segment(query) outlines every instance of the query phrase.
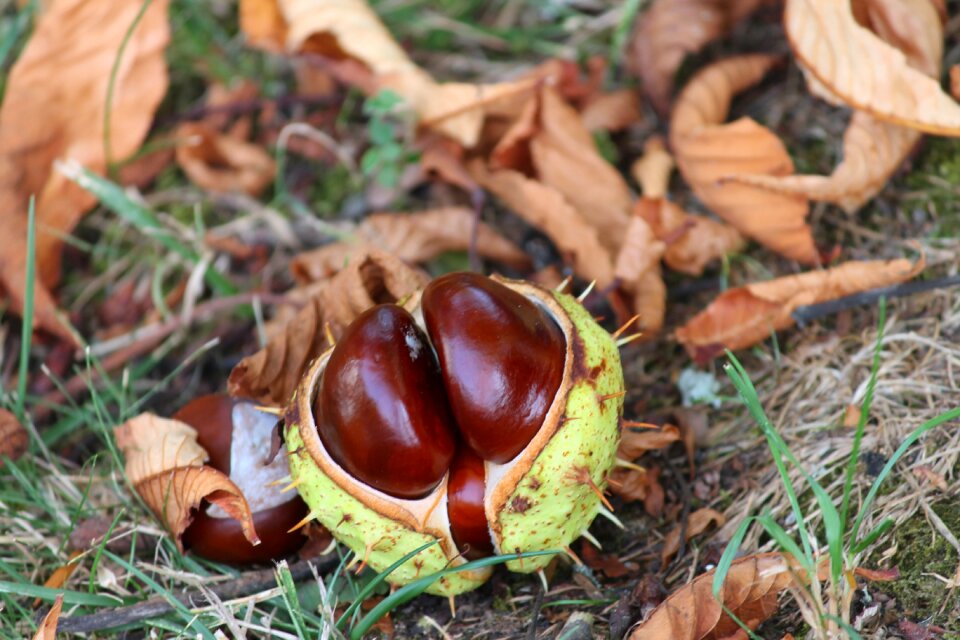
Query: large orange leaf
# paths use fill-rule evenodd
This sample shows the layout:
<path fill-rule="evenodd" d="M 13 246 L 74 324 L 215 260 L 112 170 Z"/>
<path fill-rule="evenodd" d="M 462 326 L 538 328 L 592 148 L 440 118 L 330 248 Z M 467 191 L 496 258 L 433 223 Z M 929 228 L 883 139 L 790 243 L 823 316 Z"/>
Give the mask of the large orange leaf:
<path fill-rule="evenodd" d="M 721 181 L 726 177 L 737 174 L 753 174 L 782 176 L 794 174 L 793 164 L 782 142 L 770 131 L 748 117 L 724 124 L 734 95 L 758 82 L 779 60 L 775 56 L 756 54 L 732 57 L 710 65 L 698 73 L 685 88 L 677 100 L 671 117 L 670 140 L 679 169 L 698 197 L 714 212 L 741 232 L 780 254 L 807 264 L 817 264 L 819 259 L 810 228 L 805 221 L 808 211 L 806 198 L 781 194 L 753 186 Z"/>
<path fill-rule="evenodd" d="M 428 277 L 420 271 L 413 269 L 393 255 L 374 251 L 366 255 L 353 257 L 349 265 L 331 278 L 316 283 L 306 304 L 297 314 L 276 331 L 264 348 L 240 361 L 231 372 L 228 382 L 230 394 L 277 406 L 283 406 L 289 401 L 307 365 L 331 345 L 327 342 L 327 328 L 334 338 L 339 337 L 345 327 L 362 312 L 379 303 L 395 302 L 406 299 L 427 283 Z"/>
<path fill-rule="evenodd" d="M 730 289 L 722 293 L 705 309 L 676 331 L 676 337 L 697 362 L 704 362 L 723 352 L 724 348 L 733 350 L 748 347 L 769 337 L 772 332 L 787 328 L 795 324 L 791 314 L 798 307 L 827 301 L 862 291 L 904 282 L 917 275 L 924 267 L 923 259 L 914 264 L 904 258 L 886 261 L 851 261 L 829 269 L 808 272 Z"/>
<path fill-rule="evenodd" d="M 194 511 L 205 500 L 223 509 L 228 515 L 241 523 L 244 535 L 252 544 L 259 544 L 259 539 L 254 528 L 251 510 L 242 492 L 228 476 L 203 463 L 209 458 L 207 452 L 198 444 L 196 430 L 179 421 L 162 418 L 150 413 L 144 413 L 115 428 L 116 441 L 126 460 L 125 472 L 129 480 L 146 504 L 172 535 L 178 547 L 182 550 L 181 536 L 192 520 Z"/>
<path fill-rule="evenodd" d="M 353 241 L 337 242 L 296 256 L 291 262 L 290 268 L 299 281 L 315 281 L 329 276 L 339 271 L 351 256 L 366 254 L 372 249 L 378 249 L 411 263 L 428 261 L 447 251 L 466 250 L 470 247 L 475 223 L 475 213 L 470 208 L 450 206 L 410 214 L 380 213 L 370 215 L 355 229 Z M 476 249 L 479 255 L 519 268 L 529 267 L 529 257 L 519 248 L 483 222 L 477 225 Z"/>
<path fill-rule="evenodd" d="M 641 78 L 644 90 L 657 110 L 662 113 L 668 113 L 676 72 L 687 55 L 698 51 L 712 40 L 726 34 L 741 20 L 769 0 L 656 0 L 639 19 L 631 39 L 628 61 L 631 70 Z"/>
<path fill-rule="evenodd" d="M 104 173 L 108 160 L 104 147 L 104 117 L 108 84 L 121 44 L 143 4 L 141 0 L 98 1 L 94 0 L 55 0 L 40 17 L 29 42 L 9 74 L 0 111 L 0 200 L 5 208 L 0 215 L 0 234 L 11 240 L 0 258 L 0 283 L 18 312 L 23 307 L 26 219 L 29 196 L 37 196 L 37 261 L 39 280 L 35 298 L 37 326 L 73 341 L 73 336 L 55 315 L 55 305 L 49 292 L 60 277 L 62 236 L 69 233 L 96 200 L 80 187 L 53 170 L 54 159 L 73 159 L 92 171 Z M 164 49 L 170 37 L 167 22 L 168 0 L 156 0 L 150 4 L 130 38 L 118 66 L 110 114 L 110 161 L 128 159 L 141 145 L 168 84 Z"/>
<path fill-rule="evenodd" d="M 919 131 L 881 120 L 864 111 L 855 111 L 843 138 L 843 160 L 830 176 L 808 175 L 784 176 L 755 175 L 734 177 L 738 181 L 812 199 L 833 202 L 852 212 L 859 208 L 882 188 L 923 136 Z M 861 4 L 866 24 L 883 40 L 903 52 L 909 65 L 934 79 L 939 78 L 943 51 L 943 26 L 932 0 L 870 0 Z"/>
<path fill-rule="evenodd" d="M 363 63 L 373 74 L 378 88 L 389 88 L 401 95 L 418 116 L 420 123 L 455 139 L 466 147 L 473 147 L 477 142 L 487 106 L 498 101 L 532 89 L 538 82 L 532 78 L 510 83 L 480 85 L 464 83 L 438 83 L 425 71 L 413 62 L 364 0 L 241 0 L 242 26 L 253 42 L 271 49 L 283 47 L 287 52 L 317 54 L 336 59 L 351 59 Z"/>
<path fill-rule="evenodd" d="M 849 1 L 825 0 L 787 0 L 784 19 L 787 36 L 794 54 L 809 76 L 813 77 L 825 90 L 851 107 L 862 110 L 880 119 L 934 134 L 960 136 L 960 105 L 943 92 L 937 79 L 910 65 L 907 55 L 856 21 Z"/>
<path fill-rule="evenodd" d="M 662 603 L 638 626 L 631 633 L 628 640 L 720 640 L 746 637 L 735 621 L 724 612 L 720 602 L 753 630 L 777 611 L 780 592 L 792 586 L 797 579 L 790 565 L 780 553 L 767 553 L 749 556 L 733 561 L 717 600 L 712 593 L 713 571 L 704 573 L 672 594 Z"/>

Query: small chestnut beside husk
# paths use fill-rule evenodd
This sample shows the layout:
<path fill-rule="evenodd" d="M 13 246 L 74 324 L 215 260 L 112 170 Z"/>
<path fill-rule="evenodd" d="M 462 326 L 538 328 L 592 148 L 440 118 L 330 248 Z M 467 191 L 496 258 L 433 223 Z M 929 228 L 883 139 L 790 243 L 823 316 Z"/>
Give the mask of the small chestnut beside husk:
<path fill-rule="evenodd" d="M 518 455 L 502 465 L 486 461 L 485 512 L 495 550 L 501 554 L 563 549 L 589 526 L 601 507 L 600 494 L 616 458 L 624 385 L 618 349 L 613 337 L 597 324 L 575 298 L 520 281 L 496 280 L 540 305 L 556 322 L 566 338 L 565 364 L 562 381 L 541 428 Z M 383 571 L 406 554 L 435 539 L 439 542 L 399 566 L 387 578 L 392 584 L 406 584 L 430 574 L 465 563 L 451 535 L 447 509 L 447 476 L 430 494 L 418 499 L 397 498 L 371 488 L 346 473 L 326 452 L 319 437 L 312 410 L 320 380 L 330 354 L 329 350 L 308 368 L 289 407 L 286 418 L 286 436 L 291 474 L 312 515 L 375 571 Z M 439 595 L 454 595 L 477 587 L 489 577 L 490 569 L 450 573 L 433 584 L 427 591 Z M 538 556 L 509 561 L 506 567 L 517 572 L 535 572 L 550 563 L 552 556 Z M 423 321 L 415 298 L 408 303 L 418 321 Z"/>

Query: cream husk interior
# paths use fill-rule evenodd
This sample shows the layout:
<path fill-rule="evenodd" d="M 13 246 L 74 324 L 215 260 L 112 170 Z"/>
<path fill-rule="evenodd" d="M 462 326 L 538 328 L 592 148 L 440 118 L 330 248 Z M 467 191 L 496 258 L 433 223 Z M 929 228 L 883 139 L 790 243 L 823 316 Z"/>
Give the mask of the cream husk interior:
<path fill-rule="evenodd" d="M 591 522 L 599 507 L 599 499 L 579 469 L 585 469 L 595 487 L 602 487 L 615 455 L 622 398 L 600 399 L 603 394 L 614 395 L 624 387 L 615 342 L 571 296 L 551 293 L 527 283 L 500 281 L 540 305 L 553 317 L 565 335 L 568 347 L 562 381 L 541 430 L 514 459 L 504 464 L 486 463 L 485 509 L 494 545 L 500 553 L 562 548 Z M 447 475 L 428 496 L 414 500 L 395 498 L 361 483 L 346 472 L 326 452 L 314 423 L 312 405 L 329 351 L 312 364 L 303 379 L 288 414 L 287 442 L 292 476 L 315 517 L 372 567 L 381 571 L 407 553 L 434 539 L 439 541 L 392 572 L 390 582 L 401 584 L 463 562 L 452 539 L 447 511 Z M 442 578 L 430 591 L 442 595 L 462 592 L 481 584 L 489 575 L 489 570 L 453 573 Z M 534 571 L 551 560 L 542 556 L 508 563 L 511 570 Z M 418 306 L 412 311 L 419 325 L 424 324 Z M 584 331 L 590 334 L 588 342 L 600 342 L 590 347 L 584 340 Z M 600 421 L 587 430 L 579 437 L 582 426 Z M 590 388 L 585 397 L 584 383 Z"/>

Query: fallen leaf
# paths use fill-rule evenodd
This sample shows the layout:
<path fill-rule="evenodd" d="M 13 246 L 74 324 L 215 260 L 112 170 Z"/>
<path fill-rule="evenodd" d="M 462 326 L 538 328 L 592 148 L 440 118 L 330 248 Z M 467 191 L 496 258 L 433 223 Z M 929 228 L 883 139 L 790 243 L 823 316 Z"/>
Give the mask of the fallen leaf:
<path fill-rule="evenodd" d="M 853 428 L 857 426 L 860 420 L 862 415 L 860 406 L 855 404 L 848 404 L 844 412 L 843 425 L 846 428 Z"/>
<path fill-rule="evenodd" d="M 544 86 L 537 94 L 537 98 L 491 153 L 491 168 L 496 169 L 511 169 L 526 171 L 526 157 L 532 167 L 532 177 L 561 194 L 598 233 L 601 243 L 613 254 L 620 248 L 629 219 L 633 198 L 621 174 L 599 154 L 592 136 L 582 122 L 578 113 L 552 87 Z"/>
<path fill-rule="evenodd" d="M 619 131 L 625 129 L 638 122 L 642 119 L 637 93 L 631 89 L 623 89 L 606 93 L 602 93 L 591 99 L 580 109 L 580 117 L 584 127 L 589 131 Z"/>
<path fill-rule="evenodd" d="M 911 469 L 914 475 L 935 487 L 943 493 L 947 493 L 949 489 L 947 482 L 943 475 L 935 471 L 927 465 L 921 465 Z"/>
<path fill-rule="evenodd" d="M 949 72 L 950 92 L 954 99 L 960 99 L 960 64 L 955 64 L 950 67 Z"/>
<path fill-rule="evenodd" d="M 203 463 L 209 458 L 207 452 L 198 444 L 196 430 L 183 423 L 144 412 L 114 429 L 117 444 L 126 459 L 125 470 L 127 478 L 147 505 L 173 537 L 178 547 L 182 551 L 181 536 L 192 520 L 194 512 L 204 500 L 220 507 L 231 517 L 241 523 L 244 535 L 252 544 L 259 544 L 259 539 L 254 529 L 251 510 L 241 490 L 224 474 Z"/>
<path fill-rule="evenodd" d="M 283 48 L 288 52 L 318 55 L 336 60 L 351 59 L 361 62 L 373 73 L 377 89 L 390 89 L 402 96 L 419 119 L 420 124 L 450 137 L 467 147 L 473 147 L 478 140 L 488 106 L 500 100 L 531 91 L 538 83 L 532 80 L 486 85 L 459 83 L 438 83 L 425 71 L 413 62 L 364 0 L 341 0 L 335 3 L 318 0 L 242 0 L 241 5 L 242 25 L 252 42 L 265 44 L 268 49 L 276 48 L 282 39 Z"/>
<path fill-rule="evenodd" d="M 703 216 L 688 213 L 677 205 L 665 199 L 651 199 L 643 198 L 636 204 L 636 214 L 646 219 L 656 235 L 665 245 L 663 256 L 664 263 L 673 270 L 695 276 L 701 275 L 708 264 L 728 254 L 740 251 L 746 243 L 745 239 L 734 227 Z"/>
<path fill-rule="evenodd" d="M 603 572 L 607 577 L 612 578 L 622 577 L 639 570 L 638 564 L 631 562 L 624 563 L 616 554 L 601 554 L 594 545 L 585 539 L 583 539 L 580 549 L 580 558 L 587 566 L 594 570 Z"/>
<path fill-rule="evenodd" d="M 681 439 L 681 433 L 677 426 L 670 424 L 666 424 L 659 428 L 633 428 L 628 426 L 622 430 L 621 437 L 616 456 L 620 459 L 631 461 L 641 456 L 648 451 L 662 449 Z"/>
<path fill-rule="evenodd" d="M 644 217 L 635 215 L 631 219 L 626 229 L 622 244 L 616 260 L 614 270 L 615 276 L 623 282 L 632 283 L 639 281 L 652 267 L 658 266 L 665 249 L 664 243 L 658 239 L 650 225 Z"/>
<path fill-rule="evenodd" d="M 75 550 L 70 553 L 68 561 L 64 564 L 57 567 L 42 585 L 46 588 L 53 589 L 59 589 L 63 588 L 67 581 L 80 565 L 78 558 L 83 554 L 80 550 Z M 36 608 L 43 602 L 38 596 L 33 602 L 33 607 Z"/>
<path fill-rule="evenodd" d="M 712 525 L 719 527 L 723 526 L 726 521 L 725 516 L 714 509 L 706 508 L 701 508 L 690 514 L 687 521 L 685 536 L 685 540 L 688 541 L 704 532 Z M 661 566 L 665 567 L 680 548 L 681 527 L 679 524 L 664 537 L 663 548 L 661 552 Z"/>
<path fill-rule="evenodd" d="M 149 129 L 168 82 L 164 50 L 169 39 L 167 0 L 157 0 L 148 6 L 131 34 L 117 67 L 110 117 L 110 151 L 108 159 L 104 147 L 105 97 L 119 49 L 143 4 L 142 0 L 119 0 L 107 3 L 90 0 L 57 0 L 40 16 L 26 46 L 7 77 L 0 117 L 0 198 L 6 209 L 0 217 L 0 233 L 14 240 L 0 258 L 0 284 L 12 302 L 13 309 L 20 314 L 24 303 L 26 219 L 30 195 L 36 194 L 37 243 L 36 248 L 38 279 L 35 295 L 35 325 L 75 345 L 76 338 L 57 316 L 51 290 L 60 278 L 62 241 L 95 201 L 94 197 L 52 168 L 54 160 L 73 159 L 97 174 L 106 172 L 108 161 L 120 162 L 137 152 Z"/>
<path fill-rule="evenodd" d="M 668 113 L 673 90 L 676 73 L 686 56 L 700 50 L 711 41 L 726 34 L 744 18 L 770 0 L 656 0 L 639 18 L 629 44 L 627 63 L 632 72 L 640 77 L 644 91 L 655 108 L 662 114 Z"/>
<path fill-rule="evenodd" d="M 54 604 L 41 621 L 35 634 L 32 640 L 56 640 L 56 632 L 62 608 L 63 600 L 63 594 L 56 596 Z"/>
<path fill-rule="evenodd" d="M 649 468 L 627 468 L 618 465 L 611 473 L 608 479 L 609 490 L 626 502 L 643 501 L 646 513 L 652 517 L 657 518 L 662 514 L 665 500 L 665 492 L 659 480 L 660 470 L 659 466 L 653 466 Z"/>
<path fill-rule="evenodd" d="M 791 313 L 800 306 L 824 302 L 862 291 L 895 284 L 911 279 L 924 269 L 924 260 L 913 263 L 905 259 L 883 261 L 851 261 L 826 270 L 813 271 L 730 289 L 722 293 L 705 309 L 676 331 L 676 337 L 686 348 L 689 354 L 700 364 L 722 353 L 724 348 L 734 350 L 745 348 L 768 338 L 772 333 L 792 326 L 794 322 Z"/>
<path fill-rule="evenodd" d="M 3 468 L 3 463 L 2 456 L 14 461 L 20 458 L 27 450 L 29 443 L 28 435 L 26 430 L 14 414 L 4 409 L 0 409 L 0 468 Z"/>
<path fill-rule="evenodd" d="M 863 567 L 855 567 L 854 574 L 867 580 L 875 582 L 888 582 L 898 580 L 901 576 L 899 569 L 896 567 L 889 569 L 870 569 Z"/>
<path fill-rule="evenodd" d="M 922 136 L 921 132 L 880 120 L 863 111 L 857 111 L 852 116 L 843 140 L 843 160 L 830 176 L 808 175 L 783 176 L 757 175 L 732 177 L 737 181 L 815 200 L 832 202 L 853 213 L 879 192 L 917 144 Z M 931 0 L 871 0 L 863 5 L 866 12 L 865 21 L 886 42 L 902 51 L 911 67 L 935 79 L 939 79 L 943 52 L 943 25 Z"/>
<path fill-rule="evenodd" d="M 176 135 L 178 140 L 176 151 L 177 162 L 193 183 L 206 190 L 223 193 L 242 192 L 252 196 L 258 195 L 273 182 L 275 175 L 275 162 L 268 152 L 258 145 L 234 136 L 221 133 L 206 124 L 198 122 L 182 123 L 177 129 Z"/>
<path fill-rule="evenodd" d="M 366 254 L 375 249 L 392 254 L 402 260 L 412 263 L 429 261 L 446 251 L 467 250 L 470 246 L 476 219 L 474 211 L 465 207 L 445 207 L 411 214 L 379 213 L 368 216 L 354 231 L 355 242 L 338 242 L 298 255 L 291 261 L 290 270 L 300 282 L 319 280 L 339 271 L 351 256 Z M 529 257 L 515 245 L 481 221 L 477 226 L 476 249 L 480 256 L 520 269 L 529 267 Z"/>
<path fill-rule="evenodd" d="M 780 553 L 768 553 L 744 557 L 732 562 L 717 601 L 712 592 L 713 570 L 702 574 L 672 594 L 653 611 L 629 636 L 629 640 L 673 640 L 679 638 L 690 640 L 716 640 L 745 637 L 737 623 L 724 612 L 720 602 L 751 628 L 755 629 L 778 610 L 778 594 L 795 582 L 794 573 Z"/>
<path fill-rule="evenodd" d="M 376 304 L 391 303 L 407 299 L 428 282 L 427 276 L 390 254 L 374 251 L 366 255 L 354 257 L 350 264 L 334 276 L 319 283 L 308 302 L 284 328 L 273 336 L 264 348 L 240 361 L 231 372 L 228 381 L 228 389 L 231 395 L 250 399 L 274 406 L 284 406 L 290 399 L 308 363 L 329 348 L 325 327 L 329 327 L 332 336 L 337 339 L 346 326 L 361 313 Z"/>
<path fill-rule="evenodd" d="M 939 80 L 912 66 L 903 52 L 857 22 L 852 12 L 850 3 L 831 0 L 787 0 L 784 15 L 785 30 L 793 52 L 808 78 L 812 77 L 830 94 L 851 107 L 868 113 L 881 120 L 935 134 L 955 136 L 960 135 L 960 105 L 942 91 Z M 910 17 L 905 8 L 901 15 Z"/>
<path fill-rule="evenodd" d="M 662 328 L 665 316 L 667 292 L 659 262 L 642 274 L 638 280 L 620 283 L 622 287 L 630 297 L 632 311 L 638 316 L 636 327 L 640 329 L 641 339 L 646 340 L 653 339 Z"/>
<path fill-rule="evenodd" d="M 818 264 L 819 259 L 810 228 L 805 221 L 808 211 L 806 198 L 781 194 L 749 185 L 722 181 L 727 176 L 753 174 L 783 176 L 794 174 L 794 166 L 782 142 L 771 132 L 747 116 L 723 125 L 734 95 L 758 82 L 779 61 L 777 56 L 755 54 L 728 58 L 704 68 L 690 81 L 676 101 L 670 122 L 670 141 L 680 171 L 699 199 L 721 218 L 768 248 L 787 257 L 806 264 Z"/>
<path fill-rule="evenodd" d="M 639 186 L 644 197 L 651 198 L 661 198 L 666 196 L 668 192 L 670 177 L 675 166 L 673 157 L 666 148 L 663 137 L 655 134 L 645 141 L 642 155 L 634 161 L 631 167 L 631 174 Z"/>
<path fill-rule="evenodd" d="M 531 225 L 540 229 L 552 240 L 561 254 L 579 276 L 589 281 L 596 281 L 598 287 L 603 288 L 613 283 L 614 269 L 610 255 L 601 243 L 598 231 L 585 220 L 574 206 L 559 192 L 517 171 L 507 169 L 494 171 L 488 171 L 480 159 L 468 165 L 473 177 L 517 215 Z"/>

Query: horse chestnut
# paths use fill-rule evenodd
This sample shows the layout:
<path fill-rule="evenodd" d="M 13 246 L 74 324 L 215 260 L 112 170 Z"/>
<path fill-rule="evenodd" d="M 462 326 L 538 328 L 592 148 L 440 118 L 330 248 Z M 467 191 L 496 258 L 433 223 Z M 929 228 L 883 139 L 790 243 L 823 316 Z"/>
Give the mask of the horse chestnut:
<path fill-rule="evenodd" d="M 587 528 L 601 508 L 602 490 L 615 459 L 622 410 L 623 378 L 616 342 L 573 297 L 518 281 L 491 279 L 471 274 L 453 274 L 437 279 L 404 306 L 379 306 L 357 318 L 335 347 L 316 360 L 306 372 L 286 413 L 286 436 L 291 474 L 312 515 L 371 567 L 380 572 L 425 543 L 439 540 L 396 568 L 386 579 L 400 585 L 489 553 L 520 553 L 563 548 Z M 490 568 L 443 575 L 427 591 L 447 596 L 472 589 L 488 578 Z M 551 561 L 548 555 L 508 561 L 508 569 L 524 572 L 536 571 Z"/>
<path fill-rule="evenodd" d="M 288 532 L 307 515 L 307 506 L 298 496 L 283 492 L 273 483 L 286 477 L 289 472 L 285 456 L 277 455 L 270 462 L 271 433 L 276 424 L 276 416 L 257 410 L 252 403 L 238 400 L 222 395 L 213 394 L 199 397 L 186 404 L 172 417 L 193 427 L 197 432 L 197 441 L 208 453 L 210 466 L 228 475 L 244 494 L 253 514 L 253 524 L 262 542 L 255 547 L 244 537 L 240 523 L 215 506 L 206 504 L 195 514 L 194 519 L 183 535 L 184 546 L 201 556 L 214 561 L 230 564 L 264 563 L 290 555 L 299 549 L 307 539 L 298 531 Z"/>

